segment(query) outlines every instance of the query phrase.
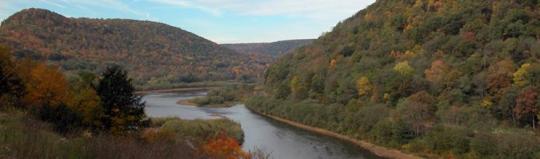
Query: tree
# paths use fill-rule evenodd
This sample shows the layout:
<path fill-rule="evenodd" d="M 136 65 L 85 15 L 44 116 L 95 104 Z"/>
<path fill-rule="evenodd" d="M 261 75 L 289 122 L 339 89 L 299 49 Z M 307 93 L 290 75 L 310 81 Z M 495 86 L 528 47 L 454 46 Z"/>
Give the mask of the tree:
<path fill-rule="evenodd" d="M 5 98 L 9 98 L 14 97 L 16 101 L 17 100 L 23 96 L 25 91 L 24 86 L 22 80 L 16 73 L 14 62 L 11 59 L 10 51 L 7 47 L 0 46 L 0 101 L 3 102 L 12 102 L 10 101 L 4 101 L 8 99 L 3 99 Z"/>
<path fill-rule="evenodd" d="M 425 91 L 421 91 L 412 95 L 408 97 L 397 106 L 398 118 L 402 121 L 411 126 L 417 136 L 422 134 L 428 128 L 432 126 L 436 119 L 435 113 L 437 109 L 434 104 L 435 102 L 435 98 Z"/>
<path fill-rule="evenodd" d="M 210 158 L 219 159 L 245 159 L 252 158 L 249 153 L 244 152 L 241 147 L 241 146 L 236 139 L 223 135 L 217 135 L 219 136 L 214 139 L 209 140 L 206 144 L 202 145 L 202 153 L 208 157 Z"/>
<path fill-rule="evenodd" d="M 80 72 L 77 79 L 71 83 L 71 90 L 70 90 L 72 98 L 69 101 L 69 107 L 73 110 L 78 112 L 81 116 L 81 125 L 92 128 L 97 128 L 101 127 L 101 119 L 103 115 L 103 110 L 101 106 L 99 97 L 96 92 L 92 87 L 92 83 L 95 79 L 95 75 L 91 73 L 85 72 Z"/>
<path fill-rule="evenodd" d="M 395 65 L 395 67 L 393 69 L 401 75 L 405 76 L 409 76 L 413 75 L 414 71 L 415 71 L 414 68 L 413 68 L 409 65 L 408 61 L 404 61 L 402 62 L 401 62 Z"/>
<path fill-rule="evenodd" d="M 310 92 L 310 98 L 316 99 L 320 97 L 324 92 L 324 78 L 322 74 L 316 74 L 312 77 L 310 87 L 311 85 Z"/>
<path fill-rule="evenodd" d="M 450 67 L 442 60 L 436 60 L 432 62 L 431 68 L 425 70 L 424 72 L 427 80 L 437 84 L 444 81 L 442 80 L 445 80 L 445 75 L 447 75 L 450 71 Z"/>
<path fill-rule="evenodd" d="M 28 79 L 25 79 L 25 83 L 27 92 L 24 97 L 24 100 L 26 104 L 32 107 L 37 107 L 58 106 L 62 104 L 66 104 L 66 102 L 69 98 L 68 87 L 67 89 L 68 84 L 63 74 L 59 72 L 57 68 L 48 66 L 44 64 L 35 64 L 31 69 L 29 73 Z"/>
<path fill-rule="evenodd" d="M 145 117 L 144 111 L 145 103 L 141 101 L 143 97 L 135 95 L 135 89 L 132 84 L 132 80 L 127 77 L 127 72 L 118 66 L 111 66 L 113 67 L 108 67 L 102 75 L 102 79 L 98 83 L 96 91 L 100 98 L 102 106 L 104 110 L 104 116 L 102 120 L 104 128 L 113 132 L 118 132 L 134 130 L 138 130 L 143 124 L 143 120 Z"/>
<path fill-rule="evenodd" d="M 530 124 L 534 129 L 536 126 L 537 116 L 540 110 L 537 103 L 538 96 L 538 92 L 533 88 L 528 88 L 523 91 L 516 99 L 516 107 L 514 108 L 514 112 L 519 120 L 525 123 Z"/>
<path fill-rule="evenodd" d="M 512 82 L 512 75 L 515 69 L 514 66 L 513 61 L 509 59 L 508 59 L 497 62 L 496 64 L 490 66 L 488 70 L 487 79 L 487 86 L 488 92 L 498 98 L 498 97 L 502 96 L 505 91 L 511 86 Z"/>
<path fill-rule="evenodd" d="M 292 80 L 290 82 L 290 87 L 292 95 L 294 99 L 304 99 L 306 96 L 306 89 L 304 85 L 302 80 L 298 76 L 294 76 Z"/>
<path fill-rule="evenodd" d="M 520 87 L 522 87 L 528 84 L 527 78 L 526 77 L 528 73 L 528 71 L 531 66 L 532 65 L 528 63 L 524 63 L 513 75 L 513 79 L 514 83 L 515 84 Z"/>
<path fill-rule="evenodd" d="M 528 85 L 535 86 L 540 86 L 540 64 L 532 63 L 534 64 L 526 63 L 521 66 L 513 75 L 513 79 L 514 83 L 515 84 L 520 87 L 524 87 Z"/>
<path fill-rule="evenodd" d="M 369 94 L 373 88 L 373 87 L 371 83 L 367 77 L 363 76 L 356 81 L 356 83 L 357 91 L 359 96 L 364 96 Z"/>

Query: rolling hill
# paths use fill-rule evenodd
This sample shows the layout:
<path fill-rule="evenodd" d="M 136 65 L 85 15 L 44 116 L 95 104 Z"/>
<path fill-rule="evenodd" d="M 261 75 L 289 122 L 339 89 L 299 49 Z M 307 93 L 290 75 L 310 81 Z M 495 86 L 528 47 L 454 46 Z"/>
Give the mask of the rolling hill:
<path fill-rule="evenodd" d="M 222 44 L 222 46 L 224 46 L 228 48 L 236 51 L 240 53 L 248 54 L 269 55 L 273 57 L 277 57 L 284 54 L 292 52 L 293 50 L 301 47 L 311 43 L 314 39 L 303 39 L 301 40 L 287 40 L 268 43 L 250 43 L 228 44 Z"/>
<path fill-rule="evenodd" d="M 333 131 L 359 139 L 421 155 L 427 158 L 538 158 L 540 150 L 538 132 L 540 113 L 540 2 L 536 0 L 511 1 L 503 0 L 464 0 L 460 1 L 442 0 L 378 0 L 372 5 L 340 23 L 331 31 L 310 44 L 282 57 L 269 68 L 265 76 L 265 92 L 259 97 L 252 98 L 247 104 L 250 109 Z"/>
<path fill-rule="evenodd" d="M 0 27 L 0 44 L 6 45 L 14 49 L 16 58 L 31 58 L 41 60 L 46 60 L 53 64 L 59 65 L 63 69 L 69 72 L 84 70 L 99 72 L 108 64 L 118 64 L 128 69 L 138 85 L 167 85 L 173 83 L 182 83 L 200 81 L 244 80 L 253 79 L 266 68 L 266 63 L 258 63 L 248 56 L 236 52 L 194 34 L 172 26 L 155 22 L 118 19 L 104 19 L 68 18 L 53 12 L 41 9 L 25 9 L 15 14 L 3 21 Z"/>

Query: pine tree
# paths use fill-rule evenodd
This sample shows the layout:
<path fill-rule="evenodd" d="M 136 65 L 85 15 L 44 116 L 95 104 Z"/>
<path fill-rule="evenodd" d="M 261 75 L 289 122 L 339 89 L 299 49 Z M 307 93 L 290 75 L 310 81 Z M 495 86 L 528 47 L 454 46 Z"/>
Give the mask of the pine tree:
<path fill-rule="evenodd" d="M 118 66 L 107 67 L 105 72 L 102 74 L 102 78 L 99 82 L 96 91 L 101 99 L 103 110 L 104 108 L 103 126 L 106 130 L 110 130 L 114 133 L 137 130 L 143 125 L 143 120 L 145 117 L 144 111 L 145 103 L 141 101 L 143 97 L 135 95 L 135 89 L 132 84 L 132 80 L 127 77 L 127 72 Z"/>

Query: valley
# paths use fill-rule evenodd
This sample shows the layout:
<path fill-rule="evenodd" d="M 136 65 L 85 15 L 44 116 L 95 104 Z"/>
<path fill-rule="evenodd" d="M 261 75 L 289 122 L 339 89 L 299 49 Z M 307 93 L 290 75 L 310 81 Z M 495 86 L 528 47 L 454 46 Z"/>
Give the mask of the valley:
<path fill-rule="evenodd" d="M 540 157 L 540 2 L 536 0 L 428 0 L 404 1 L 378 0 L 371 2 L 308 2 L 202 1 L 104 1 L 108 6 L 67 0 L 59 2 L 40 1 L 35 3 L 45 8 L 24 8 L 9 12 L 0 25 L 0 158 L 182 158 L 205 159 L 300 159 L 451 158 L 535 159 Z M 66 6 L 119 11 L 88 14 L 83 10 L 73 11 Z M 31 2 L 0 2 L 8 8 Z M 330 20 L 332 30 L 322 30 Z"/>

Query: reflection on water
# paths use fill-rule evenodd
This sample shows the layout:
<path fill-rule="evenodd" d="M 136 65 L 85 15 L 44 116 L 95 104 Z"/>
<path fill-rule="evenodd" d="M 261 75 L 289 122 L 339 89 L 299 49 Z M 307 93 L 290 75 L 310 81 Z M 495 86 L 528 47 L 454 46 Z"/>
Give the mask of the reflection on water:
<path fill-rule="evenodd" d="M 229 108 L 202 108 L 175 104 L 179 100 L 192 98 L 204 95 L 204 93 L 185 93 L 179 94 L 169 93 L 167 94 L 153 94 L 147 95 L 142 99 L 147 102 L 146 112 L 149 117 L 179 117 L 185 119 L 210 119 L 217 118 L 216 114 L 222 116 L 229 118 L 240 123 L 245 134 L 244 149 L 249 150 L 260 149 L 265 152 L 271 154 L 272 158 L 279 159 L 351 159 L 378 158 L 368 152 L 364 151 L 353 145 L 339 140 L 305 131 L 283 124 L 267 119 L 251 112 L 243 105 L 239 105 Z"/>

